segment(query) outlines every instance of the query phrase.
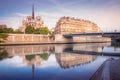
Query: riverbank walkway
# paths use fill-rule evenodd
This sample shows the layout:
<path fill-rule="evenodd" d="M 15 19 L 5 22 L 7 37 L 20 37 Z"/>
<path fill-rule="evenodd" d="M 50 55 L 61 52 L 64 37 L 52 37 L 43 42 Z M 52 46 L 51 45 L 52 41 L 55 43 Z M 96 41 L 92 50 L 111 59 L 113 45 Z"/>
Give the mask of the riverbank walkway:
<path fill-rule="evenodd" d="M 99 68 L 94 74 L 91 78 L 90 80 L 120 80 L 120 59 L 115 59 L 111 58 L 111 59 L 106 60 Z"/>

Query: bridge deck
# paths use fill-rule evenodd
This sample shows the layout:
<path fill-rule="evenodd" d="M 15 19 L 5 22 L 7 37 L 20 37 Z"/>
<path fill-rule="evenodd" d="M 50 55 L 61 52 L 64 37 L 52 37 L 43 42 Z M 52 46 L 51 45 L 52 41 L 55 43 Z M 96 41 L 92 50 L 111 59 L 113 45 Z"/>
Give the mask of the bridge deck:
<path fill-rule="evenodd" d="M 66 34 L 62 35 L 65 37 L 76 36 L 95 36 L 99 35 L 97 36 L 102 35 L 120 35 L 120 32 L 99 32 L 97 33 L 80 33 L 70 34 Z"/>

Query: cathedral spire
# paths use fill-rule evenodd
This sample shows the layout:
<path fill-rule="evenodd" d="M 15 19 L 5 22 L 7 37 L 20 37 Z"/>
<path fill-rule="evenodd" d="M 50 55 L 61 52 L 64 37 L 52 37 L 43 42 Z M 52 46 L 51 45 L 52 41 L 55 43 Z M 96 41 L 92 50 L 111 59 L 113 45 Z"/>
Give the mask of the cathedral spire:
<path fill-rule="evenodd" d="M 34 21 L 35 16 L 34 15 L 34 3 L 32 6 L 32 18 Z"/>

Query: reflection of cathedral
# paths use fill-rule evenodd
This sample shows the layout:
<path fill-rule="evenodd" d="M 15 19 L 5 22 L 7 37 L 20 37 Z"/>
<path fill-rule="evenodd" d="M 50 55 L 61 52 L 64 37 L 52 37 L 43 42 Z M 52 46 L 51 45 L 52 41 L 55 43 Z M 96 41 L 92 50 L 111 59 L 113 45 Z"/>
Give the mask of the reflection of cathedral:
<path fill-rule="evenodd" d="M 91 62 L 95 60 L 96 58 L 96 56 L 88 55 L 75 54 L 65 53 L 59 53 L 54 55 L 56 55 L 56 58 L 58 62 L 62 68 L 67 68 L 74 67 L 74 66 L 86 64 Z"/>
<path fill-rule="evenodd" d="M 40 66 L 42 61 L 41 57 L 36 55 L 33 59 L 29 59 L 29 61 L 26 56 L 24 56 L 22 57 L 24 64 L 25 62 L 28 66 L 32 66 L 33 64 L 37 66 Z"/>
<path fill-rule="evenodd" d="M 56 58 L 56 59 L 59 65 L 63 68 L 67 68 L 74 67 L 74 66 L 86 64 L 91 62 L 95 60 L 96 58 L 96 56 L 90 55 L 75 54 L 74 52 L 74 54 L 66 53 L 57 53 L 55 54 Z M 41 66 L 42 61 L 47 61 L 49 57 L 51 54 L 45 53 L 41 54 L 31 55 L 27 55 L 22 57 L 23 63 L 25 63 L 29 66 L 34 66 L 32 65 L 37 66 Z"/>
<path fill-rule="evenodd" d="M 50 55 L 51 54 L 45 53 L 42 54 L 30 55 L 23 56 L 22 58 L 23 62 L 27 64 L 28 66 L 32 66 L 33 64 L 37 66 L 40 66 L 42 61 L 46 60 L 44 61 L 48 60 L 48 59 Z"/>

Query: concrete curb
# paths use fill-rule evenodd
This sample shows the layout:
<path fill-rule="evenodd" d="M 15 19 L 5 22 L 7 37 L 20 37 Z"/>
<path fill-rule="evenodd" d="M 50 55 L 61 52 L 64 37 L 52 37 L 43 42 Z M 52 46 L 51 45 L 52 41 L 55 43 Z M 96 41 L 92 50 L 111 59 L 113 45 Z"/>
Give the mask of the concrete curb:
<path fill-rule="evenodd" d="M 89 80 L 110 80 L 110 61 L 114 59 L 111 58 L 109 59 L 108 59 L 105 61 L 104 62 L 98 69 L 92 76 Z"/>

